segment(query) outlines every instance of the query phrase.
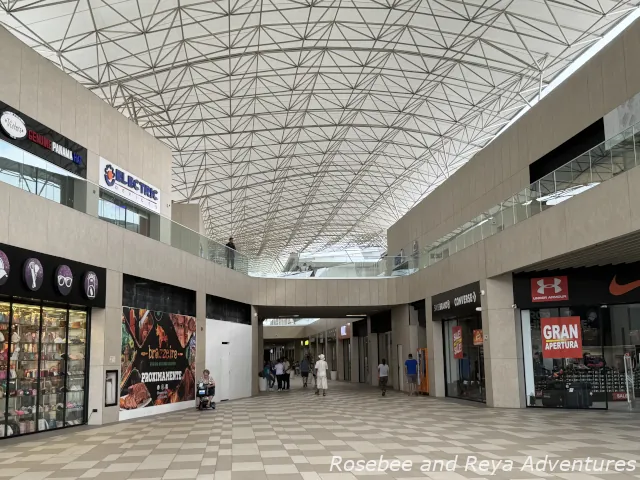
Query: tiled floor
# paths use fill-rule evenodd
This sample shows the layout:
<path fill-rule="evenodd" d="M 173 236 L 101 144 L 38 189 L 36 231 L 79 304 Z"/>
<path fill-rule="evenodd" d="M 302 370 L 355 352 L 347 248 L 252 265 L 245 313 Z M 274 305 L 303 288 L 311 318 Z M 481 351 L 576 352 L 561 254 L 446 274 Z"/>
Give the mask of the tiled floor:
<path fill-rule="evenodd" d="M 294 384 L 294 390 L 219 405 L 215 412 L 188 411 L 97 428 L 69 430 L 64 434 L 48 438 L 28 437 L 19 442 L 0 442 L 0 478 L 17 480 L 94 478 L 111 480 L 130 479 L 300 480 L 337 480 L 362 478 L 368 480 L 428 478 L 441 479 L 492 478 L 511 479 L 561 478 L 566 480 L 623 479 L 640 478 L 640 415 L 594 411 L 502 410 L 424 397 L 411 397 L 391 392 L 383 399 L 375 389 L 331 382 L 328 397 L 318 397 Z M 341 456 L 343 460 L 403 460 L 408 471 L 384 469 L 385 465 L 370 466 L 383 471 L 348 473 L 330 469 L 333 455 Z M 611 461 L 608 472 L 593 472 L 593 464 L 573 472 L 562 472 L 560 464 L 548 463 L 536 470 L 524 466 L 530 455 L 534 463 L 547 455 L 549 462 L 565 459 L 594 459 Z M 616 474 L 613 461 L 638 461 L 637 470 Z M 504 461 L 494 475 L 480 468 L 480 460 Z M 445 465 L 427 464 L 428 460 L 446 461 Z M 476 458 L 475 469 L 465 466 Z M 507 460 L 514 462 L 510 472 Z"/>

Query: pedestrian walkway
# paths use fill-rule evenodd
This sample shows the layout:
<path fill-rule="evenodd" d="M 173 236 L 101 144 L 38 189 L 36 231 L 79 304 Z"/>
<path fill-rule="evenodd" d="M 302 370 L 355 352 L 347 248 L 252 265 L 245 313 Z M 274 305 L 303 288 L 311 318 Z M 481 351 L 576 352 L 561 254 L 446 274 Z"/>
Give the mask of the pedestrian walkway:
<path fill-rule="evenodd" d="M 375 388 L 330 381 L 328 397 L 316 397 L 311 387 L 304 391 L 296 381 L 291 391 L 262 393 L 259 397 L 219 404 L 216 411 L 188 411 L 96 428 L 77 428 L 53 437 L 26 437 L 17 442 L 0 442 L 0 479 L 109 479 L 306 480 L 371 480 L 429 478 L 437 480 L 494 478 L 509 479 L 560 478 L 567 480 L 622 479 L 640 478 L 640 416 L 615 412 L 543 410 L 508 410 L 481 408 L 477 405 L 424 397 L 411 397 L 391 391 L 383 398 Z M 541 459 L 552 461 L 590 458 L 608 461 L 638 461 L 638 470 L 616 474 L 613 466 L 605 473 L 551 471 L 549 464 L 544 471 L 520 471 L 528 458 Z M 409 471 L 344 472 L 330 471 L 333 456 L 342 456 L 342 469 L 347 460 L 400 460 L 412 463 Z M 514 461 L 512 471 L 488 472 L 466 468 L 468 458 L 492 461 Z M 453 471 L 432 471 L 437 460 L 458 467 Z M 423 471 L 429 460 L 433 462 L 430 471 Z"/>

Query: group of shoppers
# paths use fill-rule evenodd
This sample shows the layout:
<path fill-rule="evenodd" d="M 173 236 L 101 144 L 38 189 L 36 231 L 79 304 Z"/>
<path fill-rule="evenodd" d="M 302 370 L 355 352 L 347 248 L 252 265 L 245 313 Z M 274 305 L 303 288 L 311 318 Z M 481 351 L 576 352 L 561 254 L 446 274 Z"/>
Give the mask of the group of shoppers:
<path fill-rule="evenodd" d="M 324 355 L 320 354 L 317 361 L 312 367 L 310 356 L 305 356 L 298 366 L 303 382 L 303 388 L 307 388 L 309 375 L 312 371 L 316 389 L 315 394 L 319 396 L 321 389 L 323 396 L 326 396 L 326 392 L 328 388 L 327 376 L 329 371 L 329 367 Z M 263 369 L 262 376 L 267 379 L 269 389 L 273 389 L 276 382 L 278 391 L 290 390 L 290 383 L 291 373 L 296 370 L 286 358 L 280 358 L 274 363 L 265 361 Z"/>
<path fill-rule="evenodd" d="M 409 354 L 404 366 L 404 371 L 406 376 L 409 389 L 408 394 L 410 395 L 417 394 L 418 368 L 418 364 L 417 360 L 413 358 L 412 354 Z M 381 364 L 378 365 L 378 383 L 381 389 L 382 396 L 386 395 L 389 373 L 389 366 L 386 362 L 386 359 L 382 359 Z"/>
<path fill-rule="evenodd" d="M 264 362 L 263 373 L 263 377 L 267 379 L 269 389 L 273 389 L 277 381 L 277 390 L 279 391 L 290 390 L 290 382 L 291 374 L 293 369 L 291 364 L 287 358 L 283 357 L 276 360 L 276 362 Z"/>

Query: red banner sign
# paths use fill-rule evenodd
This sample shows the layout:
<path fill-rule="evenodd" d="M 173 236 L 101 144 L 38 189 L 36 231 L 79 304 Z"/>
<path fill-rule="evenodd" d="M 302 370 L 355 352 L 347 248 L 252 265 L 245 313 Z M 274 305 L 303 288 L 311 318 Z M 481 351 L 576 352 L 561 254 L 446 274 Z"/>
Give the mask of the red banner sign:
<path fill-rule="evenodd" d="M 569 300 L 568 287 L 568 281 L 567 276 L 559 276 L 557 277 L 553 277 L 535 278 L 531 279 L 531 293 L 533 302 L 552 302 Z"/>
<path fill-rule="evenodd" d="M 582 338 L 580 317 L 565 317 L 541 318 L 542 347 L 542 352 L 543 358 L 582 358 Z"/>
<path fill-rule="evenodd" d="M 459 326 L 452 326 L 453 345 L 454 359 L 463 359 L 462 333 L 462 328 Z"/>
<path fill-rule="evenodd" d="M 473 345 L 476 346 L 483 345 L 483 330 L 479 329 L 480 330 L 473 330 Z"/>

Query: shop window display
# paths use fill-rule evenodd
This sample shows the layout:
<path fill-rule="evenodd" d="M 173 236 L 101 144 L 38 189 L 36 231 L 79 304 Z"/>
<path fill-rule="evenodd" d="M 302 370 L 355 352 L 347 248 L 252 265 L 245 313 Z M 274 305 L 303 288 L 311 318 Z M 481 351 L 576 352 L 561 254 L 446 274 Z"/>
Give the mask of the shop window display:
<path fill-rule="evenodd" d="M 443 321 L 443 331 L 445 362 L 446 396 L 460 398 L 482 402 L 486 402 L 486 395 L 484 365 L 484 352 L 482 340 L 478 341 L 476 333 L 482 330 L 482 321 L 478 314 L 467 318 Z"/>
<path fill-rule="evenodd" d="M 87 313 L 82 311 L 15 303 L 0 303 L 0 331 L 2 335 L 0 343 L 0 408 L 4 421 L 0 426 L 0 438 L 50 430 L 85 423 L 85 384 Z"/>
<path fill-rule="evenodd" d="M 640 395 L 640 369 L 638 365 L 640 338 L 640 305 L 620 305 L 608 308 L 596 307 L 566 307 L 523 310 L 522 315 L 526 392 L 529 406 L 573 408 L 628 409 L 629 404 L 633 410 L 633 402 L 627 402 L 629 397 L 634 398 Z M 574 319 L 578 345 L 577 351 L 562 349 L 553 353 L 545 346 L 549 341 L 549 329 L 545 334 L 545 324 L 569 324 Z M 573 342 L 572 332 L 568 330 L 566 337 Z"/>

